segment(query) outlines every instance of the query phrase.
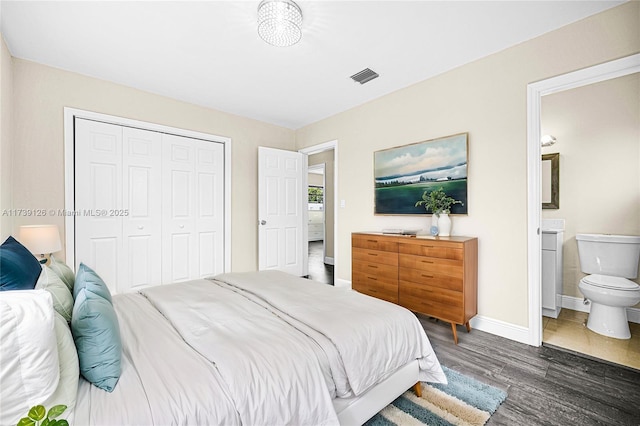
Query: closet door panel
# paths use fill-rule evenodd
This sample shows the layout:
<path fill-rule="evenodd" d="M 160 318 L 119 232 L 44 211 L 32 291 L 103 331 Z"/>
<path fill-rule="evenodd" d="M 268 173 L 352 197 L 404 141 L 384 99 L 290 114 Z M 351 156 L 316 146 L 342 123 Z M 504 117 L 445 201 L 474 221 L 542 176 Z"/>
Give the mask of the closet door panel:
<path fill-rule="evenodd" d="M 164 191 L 162 201 L 162 260 L 163 283 L 167 283 L 195 278 L 198 263 L 197 254 L 197 242 L 194 237 L 196 216 L 196 203 L 194 191 L 195 181 L 195 165 L 196 147 L 191 139 L 177 136 L 162 134 L 163 165 L 162 178 Z"/>
<path fill-rule="evenodd" d="M 161 284 L 162 280 L 161 268 L 162 194 L 161 180 L 162 176 L 162 157 L 161 134 L 155 132 L 125 127 L 123 131 L 123 211 L 119 212 L 123 217 L 124 275 L 122 279 L 123 286 L 127 286 L 126 290 Z"/>
<path fill-rule="evenodd" d="M 224 230 L 224 156 L 222 144 L 202 141 L 194 141 L 196 154 L 196 180 L 195 190 L 197 195 L 196 200 L 196 230 L 198 246 L 198 261 L 197 272 L 198 277 L 205 277 L 224 272 L 223 234 Z"/>
<path fill-rule="evenodd" d="M 84 263 L 96 271 L 106 283 L 112 293 L 117 293 L 123 263 L 122 216 L 113 213 L 122 208 L 122 128 L 119 126 L 76 118 L 74 147 L 75 151 L 75 197 L 76 201 L 74 214 L 76 238 L 75 247 L 76 270 L 80 263 Z"/>

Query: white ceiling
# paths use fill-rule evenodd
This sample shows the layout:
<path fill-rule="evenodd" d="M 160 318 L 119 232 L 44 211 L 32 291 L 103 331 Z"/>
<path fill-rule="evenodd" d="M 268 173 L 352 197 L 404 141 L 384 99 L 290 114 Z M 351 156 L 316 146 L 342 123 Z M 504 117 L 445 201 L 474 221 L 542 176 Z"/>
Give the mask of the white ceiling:
<path fill-rule="evenodd" d="M 175 2 L 159 1 L 122 2 L 70 1 L 3 1 L 0 8 L 2 32 L 13 56 L 110 81 L 219 110 L 295 129 L 340 112 L 622 3 L 615 1 L 298 1 L 303 13 L 303 39 L 292 47 L 280 48 L 267 45 L 257 36 L 256 13 L 259 0 Z M 354 82 L 349 77 L 367 66 L 381 75 L 364 86 Z"/>

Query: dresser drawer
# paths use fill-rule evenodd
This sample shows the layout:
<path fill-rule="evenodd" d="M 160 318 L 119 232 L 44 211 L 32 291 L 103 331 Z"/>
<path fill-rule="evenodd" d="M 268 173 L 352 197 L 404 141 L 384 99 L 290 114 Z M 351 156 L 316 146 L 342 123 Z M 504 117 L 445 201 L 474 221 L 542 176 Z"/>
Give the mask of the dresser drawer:
<path fill-rule="evenodd" d="M 352 275 L 363 274 L 367 274 L 375 277 L 392 279 L 397 281 L 398 275 L 398 266 L 388 265 L 367 261 L 359 261 L 357 260 L 353 262 L 353 268 Z"/>
<path fill-rule="evenodd" d="M 352 286 L 353 289 L 361 293 L 388 301 L 394 303 L 398 304 L 398 291 L 397 280 L 391 281 L 368 275 L 360 275 L 354 276 L 354 280 Z"/>
<path fill-rule="evenodd" d="M 436 258 L 401 254 L 399 257 L 399 266 L 401 267 L 414 269 L 457 277 L 463 278 L 463 260 L 456 260 Z"/>
<path fill-rule="evenodd" d="M 400 280 L 418 284 L 419 285 L 429 285 L 434 287 L 452 290 L 461 292 L 463 289 L 463 281 L 462 277 L 458 277 L 431 272 L 417 269 L 404 268 L 400 267 L 399 270 L 399 278 Z"/>
<path fill-rule="evenodd" d="M 415 312 L 421 313 L 441 319 L 458 323 L 464 323 L 464 310 L 462 293 L 455 291 L 432 287 L 428 285 L 400 281 L 399 286 L 399 304 Z"/>
<path fill-rule="evenodd" d="M 387 237 L 378 236 L 374 235 L 364 235 L 352 234 L 352 246 L 356 248 L 360 248 L 381 251 L 393 252 L 397 253 L 398 249 L 398 242 Z"/>
<path fill-rule="evenodd" d="M 404 242 L 399 244 L 399 253 L 412 255 L 446 259 L 463 260 L 463 249 L 461 243 L 453 242 L 441 241 L 430 243 L 419 243 L 421 240 L 416 240 L 419 242 L 415 242 L 408 243 Z"/>
<path fill-rule="evenodd" d="M 359 261 L 369 262 L 383 264 L 385 265 L 398 266 L 398 254 L 396 253 L 376 250 L 365 249 L 359 248 L 352 248 L 352 257 L 354 262 Z"/>
<path fill-rule="evenodd" d="M 435 287 L 425 283 L 420 284 L 401 280 L 399 282 L 399 293 L 433 302 L 445 304 L 448 306 L 463 307 L 463 300 L 462 293 L 458 291 Z"/>
<path fill-rule="evenodd" d="M 414 296 L 413 295 L 401 292 L 399 298 L 399 304 L 404 307 L 414 312 L 421 313 L 450 322 L 461 324 L 465 322 L 463 308 L 461 307 L 445 304 L 430 300 Z"/>

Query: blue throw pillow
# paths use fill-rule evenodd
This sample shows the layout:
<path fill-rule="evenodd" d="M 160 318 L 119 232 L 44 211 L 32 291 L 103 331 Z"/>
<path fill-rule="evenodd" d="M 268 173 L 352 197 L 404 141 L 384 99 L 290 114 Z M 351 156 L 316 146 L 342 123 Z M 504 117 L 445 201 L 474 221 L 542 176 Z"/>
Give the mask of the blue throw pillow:
<path fill-rule="evenodd" d="M 82 288 L 77 295 L 74 305 L 71 323 L 71 328 L 77 350 L 81 374 L 87 380 L 99 388 L 111 393 L 118 382 L 121 372 L 121 360 L 122 348 L 118 320 L 112 304 L 101 296 Z"/>
<path fill-rule="evenodd" d="M 42 269 L 38 261 L 29 250 L 12 237 L 10 235 L 0 247 L 0 290 L 29 290 L 34 288 Z"/>
<path fill-rule="evenodd" d="M 73 289 L 73 295 L 75 300 L 81 289 L 86 289 L 91 292 L 98 295 L 112 303 L 111 295 L 109 289 L 102 279 L 98 275 L 98 274 L 85 264 L 81 263 L 78 269 Z"/>

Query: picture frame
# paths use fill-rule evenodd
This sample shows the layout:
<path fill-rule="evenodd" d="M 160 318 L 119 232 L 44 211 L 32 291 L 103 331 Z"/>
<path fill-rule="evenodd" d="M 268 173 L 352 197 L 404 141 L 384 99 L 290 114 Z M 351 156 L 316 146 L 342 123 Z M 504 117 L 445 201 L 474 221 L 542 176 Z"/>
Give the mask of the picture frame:
<path fill-rule="evenodd" d="M 462 203 L 451 206 L 451 214 L 468 214 L 467 181 L 468 159 L 468 132 L 452 135 L 374 152 L 374 215 L 420 215 L 431 214 L 422 206 L 415 206 L 425 191 L 429 192 L 442 188 L 447 195 Z"/>
<path fill-rule="evenodd" d="M 541 191 L 542 209 L 559 209 L 559 165 L 560 153 L 542 154 L 541 177 Z"/>

